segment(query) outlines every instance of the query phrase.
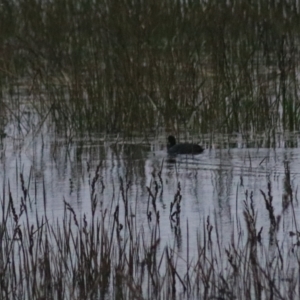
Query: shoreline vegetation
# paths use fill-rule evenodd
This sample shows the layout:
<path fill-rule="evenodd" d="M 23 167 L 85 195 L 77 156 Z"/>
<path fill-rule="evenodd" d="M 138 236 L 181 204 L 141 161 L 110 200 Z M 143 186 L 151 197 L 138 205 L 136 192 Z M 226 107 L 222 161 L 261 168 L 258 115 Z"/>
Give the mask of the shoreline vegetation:
<path fill-rule="evenodd" d="M 50 1 L 22 0 L 16 1 L 2 1 L 0 9 L 0 89 L 2 93 L 1 104 L 7 116 L 2 127 L 12 118 L 17 122 L 23 122 L 21 107 L 24 102 L 40 119 L 40 124 L 49 118 L 56 130 L 62 133 L 70 131 L 83 135 L 97 132 L 120 133 L 125 137 L 137 132 L 146 136 L 151 132 L 157 134 L 163 127 L 178 136 L 188 130 L 197 134 L 216 133 L 264 133 L 273 137 L 276 132 L 299 131 L 299 52 L 300 10 L 297 1 L 244 1 L 240 0 L 224 1 L 128 1 L 56 0 Z"/>
<path fill-rule="evenodd" d="M 78 216 L 70 204 L 66 201 L 61 219 L 49 220 L 47 209 L 47 195 L 44 189 L 44 213 L 36 213 L 36 219 L 29 217 L 33 205 L 29 191 L 31 183 L 25 181 L 23 174 L 20 174 L 20 200 L 13 199 L 9 185 L 3 189 L 1 201 L 1 218 L 0 235 L 1 247 L 0 266 L 1 285 L 0 294 L 3 299 L 179 299 L 296 299 L 299 295 L 299 234 L 294 205 L 298 205 L 297 195 L 291 187 L 288 163 L 285 167 L 285 187 L 282 214 L 275 217 L 273 204 L 272 187 L 270 182 L 266 191 L 260 191 L 262 201 L 253 198 L 253 193 L 246 190 L 243 199 L 237 199 L 243 206 L 243 215 L 233 212 L 236 216 L 232 226 L 231 237 L 225 244 L 220 236 L 217 225 L 209 215 L 199 221 L 199 232 L 189 232 L 189 221 L 181 220 L 181 186 L 179 182 L 170 206 L 169 220 L 175 240 L 173 246 L 160 237 L 160 214 L 157 202 L 163 192 L 163 181 L 160 172 L 147 189 L 149 197 L 145 224 L 138 228 L 136 220 L 138 197 L 134 200 L 128 198 L 129 183 L 119 179 L 120 199 L 110 199 L 102 201 L 103 195 L 97 191 L 105 189 L 99 175 L 100 164 L 96 169 L 90 180 L 90 202 L 91 212 Z M 283 213 L 291 209 L 295 231 L 289 231 L 288 246 L 282 245 L 287 241 L 278 241 L 276 235 L 283 221 Z M 269 218 L 269 227 L 259 228 L 256 223 L 257 215 L 262 210 L 267 211 Z M 183 241 L 186 249 L 186 256 L 182 256 L 175 245 Z M 192 246 L 196 253 L 192 253 L 189 241 L 193 234 L 197 234 L 197 245 Z M 268 232 L 269 243 L 262 240 L 262 231 Z M 182 239 L 181 227 L 186 227 L 187 236 Z M 110 203 L 107 209 L 102 203 Z"/>
<path fill-rule="evenodd" d="M 299 57 L 300 7 L 298 1 L 272 0 L 185 1 L 181 0 L 143 1 L 111 0 L 107 1 L 81 0 L 2 0 L 0 6 L 0 151 L 8 138 L 35 136 L 45 127 L 66 143 L 75 138 L 90 138 L 97 134 L 116 135 L 121 138 L 164 136 L 166 132 L 182 138 L 188 132 L 198 141 L 202 135 L 210 135 L 209 148 L 215 135 L 238 134 L 243 136 L 260 135 L 272 140 L 268 146 L 276 145 L 277 133 L 299 134 L 299 113 Z M 17 170 L 16 175 L 21 196 L 14 199 L 12 188 L 4 177 L 0 203 L 0 294 L 2 299 L 189 299 L 296 299 L 300 297 L 299 270 L 299 231 L 294 205 L 298 205 L 297 188 L 292 188 L 290 172 L 286 164 L 281 215 L 275 216 L 271 183 L 260 193 L 261 199 L 255 200 L 251 191 L 246 191 L 243 200 L 243 216 L 232 209 L 237 216 L 232 228 L 232 238 L 228 244 L 222 244 L 217 225 L 212 216 L 204 216 L 198 232 L 189 232 L 189 223 L 180 218 L 182 196 L 179 182 L 170 206 L 169 220 L 176 240 L 180 228 L 185 227 L 187 233 L 185 237 L 186 257 L 182 256 L 160 236 L 160 212 L 156 205 L 158 195 L 163 189 L 162 173 L 154 178 L 151 186 L 143 186 L 150 193 L 144 228 L 137 226 L 135 201 L 139 198 L 129 199 L 127 191 L 131 184 L 120 177 L 119 187 L 121 196 L 118 203 L 108 199 L 99 200 L 98 190 L 105 189 L 99 177 L 99 166 L 91 177 L 90 188 L 91 217 L 79 216 L 70 203 L 65 201 L 63 219 L 51 220 L 47 212 L 47 186 L 43 191 L 44 212 L 31 219 L 30 180 Z M 294 229 L 281 245 L 275 238 L 286 210 L 291 211 L 290 215 Z M 269 227 L 259 228 L 256 223 L 257 215 L 263 208 L 268 213 Z M 197 235 L 196 253 L 191 253 L 189 240 L 192 235 Z M 269 242 L 262 243 L 262 233 L 268 232 Z M 292 146 L 298 147 L 298 139 Z"/>

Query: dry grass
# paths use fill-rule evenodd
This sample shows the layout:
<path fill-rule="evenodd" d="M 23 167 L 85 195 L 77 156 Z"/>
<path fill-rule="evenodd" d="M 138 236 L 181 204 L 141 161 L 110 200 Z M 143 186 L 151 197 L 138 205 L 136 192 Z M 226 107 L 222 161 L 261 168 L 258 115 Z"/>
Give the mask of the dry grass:
<path fill-rule="evenodd" d="M 271 136 L 277 131 L 288 130 L 293 131 L 299 129 L 299 80 L 297 76 L 299 57 L 299 8 L 293 1 L 257 1 L 250 3 L 241 0 L 223 1 L 150 1 L 144 2 L 79 0 L 75 4 L 70 0 L 39 1 L 33 0 L 12 1 L 4 2 L 0 10 L 0 54 L 0 88 L 16 122 L 24 122 L 21 104 L 25 101 L 31 110 L 40 116 L 40 123 L 49 113 L 57 131 L 67 135 L 70 131 L 76 134 L 119 133 L 124 136 L 147 135 L 165 128 L 178 134 L 191 130 L 199 134 L 216 132 L 265 133 Z"/>
<path fill-rule="evenodd" d="M 91 177 L 91 211 L 88 215 L 78 216 L 70 204 L 65 201 L 63 218 L 52 221 L 48 219 L 46 208 L 46 191 L 44 191 L 45 212 L 41 215 L 37 214 L 35 218 L 29 217 L 30 197 L 22 173 L 20 177 L 21 199 L 13 199 L 9 186 L 4 189 L 1 197 L 0 256 L 1 299 L 179 299 L 295 299 L 299 297 L 299 261 L 298 257 L 299 231 L 290 232 L 290 249 L 280 245 L 276 238 L 281 218 L 275 216 L 272 201 L 272 187 L 269 183 L 267 192 L 261 191 L 270 220 L 269 228 L 257 228 L 256 220 L 258 212 L 252 192 L 245 192 L 243 220 L 237 216 L 237 222 L 232 228 L 230 241 L 225 246 L 220 240 L 217 224 L 213 224 L 211 216 L 204 219 L 202 228 L 197 234 L 196 256 L 190 254 L 190 237 L 189 222 L 181 224 L 180 216 L 181 188 L 179 184 L 170 207 L 170 225 L 174 232 L 174 239 L 181 239 L 181 226 L 187 226 L 187 236 L 183 238 L 187 246 L 186 258 L 178 254 L 175 247 L 168 246 L 160 235 L 160 217 L 156 202 L 164 187 L 153 178 L 151 186 L 147 188 L 149 195 L 148 209 L 145 216 L 148 229 L 138 226 L 135 220 L 136 209 L 135 202 L 128 198 L 128 189 L 131 185 L 120 178 L 121 201 L 117 204 L 107 199 L 103 203 L 113 203 L 108 209 L 103 208 L 96 190 L 98 185 L 103 187 L 99 174 L 100 164 Z M 293 192 L 289 181 L 290 173 L 286 164 L 284 212 L 288 207 L 294 212 Z M 269 242 L 275 250 L 269 251 L 262 241 L 262 231 L 268 231 Z M 294 214 L 295 229 L 297 221 Z M 244 221 L 246 226 L 241 225 Z"/>

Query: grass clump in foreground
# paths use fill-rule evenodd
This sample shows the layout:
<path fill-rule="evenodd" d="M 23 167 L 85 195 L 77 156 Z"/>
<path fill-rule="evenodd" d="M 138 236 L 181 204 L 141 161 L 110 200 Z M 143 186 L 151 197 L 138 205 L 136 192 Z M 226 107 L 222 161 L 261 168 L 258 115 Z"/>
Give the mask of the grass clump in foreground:
<path fill-rule="evenodd" d="M 23 175 L 20 176 L 22 192 L 17 210 L 17 202 L 13 197 L 8 185 L 8 191 L 4 188 L 1 199 L 0 256 L 0 293 L 2 299 L 295 299 L 299 297 L 299 288 L 298 230 L 289 234 L 297 238 L 297 243 L 291 245 L 287 255 L 276 239 L 276 234 L 280 224 L 280 218 L 274 216 L 274 211 L 271 184 L 269 184 L 267 192 L 261 191 L 270 220 L 269 230 L 270 242 L 275 250 L 271 256 L 262 243 L 262 228 L 256 228 L 257 211 L 254 204 L 253 193 L 246 192 L 243 209 L 246 232 L 246 237 L 241 225 L 242 220 L 237 217 L 236 225 L 232 229 L 231 238 L 227 245 L 223 245 L 218 233 L 217 226 L 211 223 L 211 218 L 207 217 L 197 235 L 196 254 L 192 256 L 189 243 L 190 235 L 188 221 L 185 225 L 180 224 L 180 204 L 182 200 L 181 188 L 179 183 L 170 210 L 170 225 L 174 230 L 174 239 L 180 239 L 180 226 L 187 226 L 186 247 L 186 257 L 179 256 L 175 247 L 170 247 L 160 236 L 160 214 L 155 205 L 162 188 L 154 179 L 152 186 L 148 187 L 149 199 L 147 213 L 148 226 L 138 228 L 134 216 L 137 212 L 135 203 L 128 198 L 129 184 L 120 179 L 120 202 L 111 201 L 111 208 L 102 208 L 96 191 L 99 180 L 99 166 L 91 182 L 91 211 L 89 215 L 78 216 L 70 204 L 65 201 L 62 219 L 52 223 L 48 220 L 46 208 L 46 191 L 44 191 L 44 216 L 36 215 L 35 219 L 29 217 L 30 195 L 25 187 Z M 287 166 L 284 195 L 285 203 L 284 209 L 291 208 L 294 213 L 292 191 Z M 290 268 L 289 259 L 294 260 L 293 269 Z M 297 224 L 294 219 L 296 230 Z"/>

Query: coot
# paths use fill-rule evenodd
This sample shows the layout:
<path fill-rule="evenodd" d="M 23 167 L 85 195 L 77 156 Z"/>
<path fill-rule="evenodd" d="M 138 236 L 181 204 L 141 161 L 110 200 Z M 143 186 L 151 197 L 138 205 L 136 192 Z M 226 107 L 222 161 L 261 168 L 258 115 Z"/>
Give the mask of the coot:
<path fill-rule="evenodd" d="M 199 154 L 203 152 L 204 150 L 200 145 L 196 144 L 186 143 L 182 143 L 176 144 L 176 140 L 174 136 L 170 135 L 168 138 L 168 142 L 167 147 L 168 153 L 173 155 L 180 154 Z"/>

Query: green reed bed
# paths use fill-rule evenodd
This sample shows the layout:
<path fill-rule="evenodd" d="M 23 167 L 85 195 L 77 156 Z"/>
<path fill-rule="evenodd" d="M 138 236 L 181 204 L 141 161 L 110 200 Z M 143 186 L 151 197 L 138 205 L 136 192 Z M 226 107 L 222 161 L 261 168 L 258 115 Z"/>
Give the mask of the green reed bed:
<path fill-rule="evenodd" d="M 299 129 L 299 81 L 297 77 L 299 56 L 299 7 L 296 1 L 246 1 L 239 0 L 225 1 L 125 1 L 57 0 L 51 1 L 19 0 L 14 2 L 4 1 L 0 8 L 0 84 L 2 96 L 9 107 L 15 101 L 26 101 L 33 111 L 39 101 L 44 108 L 43 117 L 49 112 L 57 130 L 66 131 L 70 128 L 76 132 L 120 132 L 128 136 L 134 131 L 140 133 L 159 130 L 163 127 L 178 132 L 188 129 L 198 132 L 263 132 L 289 130 L 294 131 Z M 8 101 L 10 93 L 15 94 L 20 85 L 24 86 L 25 92 L 13 101 Z"/>
<path fill-rule="evenodd" d="M 28 191 L 30 186 L 30 178 L 26 180 L 21 173 L 19 188 L 21 192 L 20 199 L 14 199 L 9 185 L 4 185 L 1 197 L 0 256 L 0 291 L 2 299 L 295 299 L 299 297 L 299 235 L 295 213 L 292 214 L 296 230 L 289 233 L 290 239 L 288 248 L 278 242 L 276 236 L 281 223 L 281 215 L 275 217 L 273 203 L 272 188 L 270 183 L 267 191 L 261 191 L 260 210 L 264 207 L 269 214 L 269 228 L 258 228 L 256 223 L 258 211 L 252 192 L 245 191 L 243 217 L 236 214 L 236 220 L 232 226 L 231 238 L 225 244 L 211 215 L 202 219 L 198 233 L 189 231 L 189 222 L 181 221 L 181 186 L 179 182 L 170 206 L 169 223 L 173 231 L 174 247 L 161 238 L 160 214 L 156 204 L 159 195 L 163 193 L 163 186 L 160 172 L 152 181 L 151 186 L 147 187 L 149 195 L 148 208 L 145 217 L 145 224 L 138 226 L 136 221 L 137 203 L 128 197 L 129 182 L 124 182 L 120 177 L 120 202 L 110 198 L 104 203 L 110 203 L 108 207 L 104 207 L 100 200 L 101 194 L 96 191 L 105 189 L 99 175 L 100 165 L 90 180 L 90 203 L 91 211 L 80 217 L 68 202 L 64 201 L 64 212 L 60 219 L 51 220 L 47 211 L 47 195 L 44 191 L 44 213 L 36 213 L 35 219 L 29 216 L 32 205 L 31 196 Z M 285 184 L 283 210 L 290 209 L 294 212 L 296 194 L 291 188 L 289 168 L 286 164 L 285 171 Z M 184 257 L 178 253 L 175 244 L 182 240 L 181 229 L 184 225 L 187 229 L 184 239 L 186 246 L 186 253 Z M 195 253 L 191 253 L 190 237 L 197 233 L 197 244 Z M 270 247 L 269 251 L 262 240 L 262 231 L 268 232 Z"/>

